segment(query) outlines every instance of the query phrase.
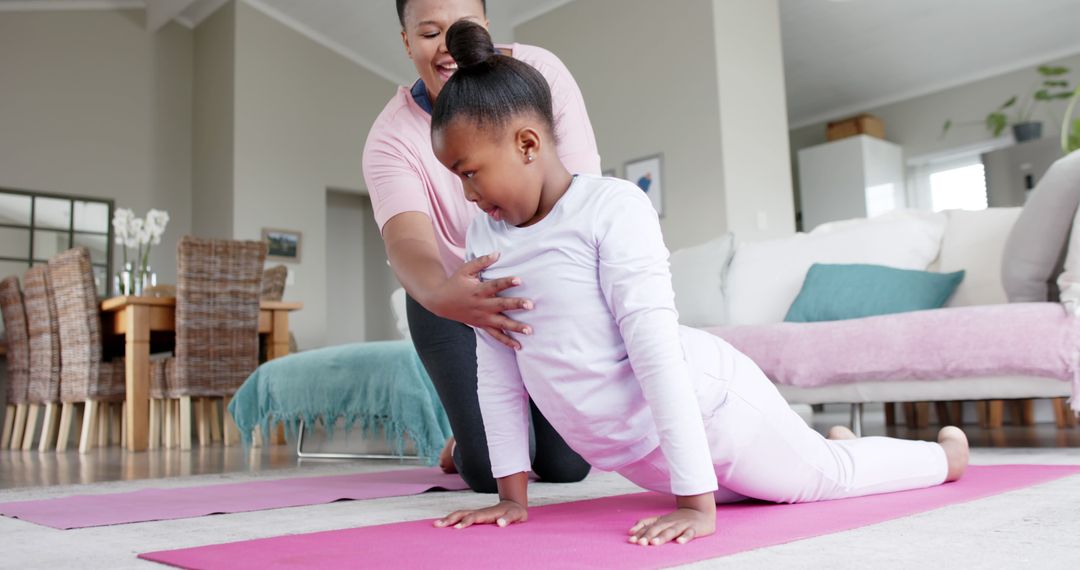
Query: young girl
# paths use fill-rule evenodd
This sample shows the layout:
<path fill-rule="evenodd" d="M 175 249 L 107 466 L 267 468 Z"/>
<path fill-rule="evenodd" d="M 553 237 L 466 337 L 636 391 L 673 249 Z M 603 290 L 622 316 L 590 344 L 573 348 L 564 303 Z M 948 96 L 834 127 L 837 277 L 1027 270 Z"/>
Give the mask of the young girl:
<path fill-rule="evenodd" d="M 676 511 L 640 521 L 630 528 L 630 542 L 647 545 L 686 541 L 715 532 L 716 503 L 753 498 L 779 502 L 801 502 L 850 497 L 931 486 L 959 478 L 967 464 L 967 442 L 962 430 L 944 427 L 937 443 L 873 437 L 857 439 L 846 429 L 834 428 L 829 441 L 807 426 L 752 361 L 715 336 L 678 325 L 664 245 L 657 216 L 645 194 L 628 181 L 585 175 L 572 176 L 558 159 L 552 135 L 551 99 L 546 80 L 528 65 L 496 53 L 484 28 L 460 21 L 449 29 L 447 45 L 459 67 L 434 105 L 432 145 L 438 160 L 461 178 L 466 197 L 488 214 L 473 221 L 467 234 L 467 259 L 499 253 L 498 259 L 483 272 L 484 279 L 521 276 L 521 294 L 533 300 L 528 333 L 518 336 L 522 349 L 514 351 L 482 331 L 477 332 L 478 392 L 500 503 L 489 508 L 454 512 L 434 524 L 461 528 L 477 523 L 509 524 L 527 520 L 529 397 L 573 449 L 598 469 L 616 471 L 646 489 L 675 495 Z"/>

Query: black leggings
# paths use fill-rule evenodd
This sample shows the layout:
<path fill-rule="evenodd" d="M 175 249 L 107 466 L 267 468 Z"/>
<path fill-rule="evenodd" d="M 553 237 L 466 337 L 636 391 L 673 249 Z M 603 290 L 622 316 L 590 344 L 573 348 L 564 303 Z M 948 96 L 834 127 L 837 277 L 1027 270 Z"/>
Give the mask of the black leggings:
<path fill-rule="evenodd" d="M 453 459 L 459 473 L 473 491 L 487 493 L 497 492 L 497 485 L 492 475 L 484 427 L 477 394 L 477 369 L 474 332 L 471 327 L 433 314 L 409 296 L 406 303 L 407 318 L 413 342 L 446 411 L 456 442 Z M 532 423 L 531 451 L 533 472 L 544 482 L 576 482 L 585 478 L 591 468 L 577 453 L 572 451 L 530 400 Z"/>

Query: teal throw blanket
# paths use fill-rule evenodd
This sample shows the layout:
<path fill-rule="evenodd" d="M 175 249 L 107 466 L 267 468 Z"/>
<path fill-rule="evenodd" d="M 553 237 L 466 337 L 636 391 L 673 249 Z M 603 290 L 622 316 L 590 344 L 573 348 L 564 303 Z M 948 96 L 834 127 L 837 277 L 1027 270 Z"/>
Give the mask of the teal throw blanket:
<path fill-rule="evenodd" d="M 250 444 L 252 431 L 257 426 L 263 426 L 263 433 L 269 433 L 271 421 L 284 421 L 291 432 L 304 420 L 307 429 L 311 429 L 320 417 L 328 429 L 340 418 L 344 418 L 347 430 L 357 424 L 368 434 L 382 428 L 396 453 L 403 452 L 405 435 L 412 439 L 420 456 L 433 463 L 451 432 L 446 415 L 432 384 L 411 342 L 407 341 L 388 341 L 342 345 L 298 353 L 264 363 L 240 387 L 229 407 L 245 442 Z"/>

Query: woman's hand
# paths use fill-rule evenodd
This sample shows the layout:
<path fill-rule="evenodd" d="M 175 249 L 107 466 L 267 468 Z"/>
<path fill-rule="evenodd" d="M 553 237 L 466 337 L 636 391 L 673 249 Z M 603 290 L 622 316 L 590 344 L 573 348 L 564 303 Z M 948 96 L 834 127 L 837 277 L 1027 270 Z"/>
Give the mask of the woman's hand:
<path fill-rule="evenodd" d="M 499 292 L 521 284 L 521 280 L 513 276 L 482 282 L 478 276 L 482 271 L 497 261 L 498 254 L 494 253 L 473 260 L 463 265 L 432 293 L 427 307 L 441 317 L 464 323 L 484 330 L 498 341 L 518 351 L 522 346 L 506 333 L 515 332 L 527 335 L 532 332 L 530 327 L 504 315 L 504 311 L 531 310 L 533 306 L 530 300 L 519 298 L 498 296 Z"/>
<path fill-rule="evenodd" d="M 496 524 L 502 528 L 516 522 L 525 522 L 528 517 L 526 508 L 517 502 L 506 500 L 502 500 L 497 504 L 491 507 L 477 510 L 462 510 L 456 511 L 441 519 L 436 520 L 433 525 L 440 528 L 453 526 L 455 528 L 465 528 L 474 524 Z"/>
<path fill-rule="evenodd" d="M 715 532 L 716 524 L 716 508 L 712 492 L 704 494 L 677 498 L 678 507 L 676 511 L 660 517 L 651 517 L 640 520 L 629 530 L 629 542 L 645 546 L 663 544 L 673 540 L 680 544 L 684 544 L 695 538 L 709 535 Z"/>

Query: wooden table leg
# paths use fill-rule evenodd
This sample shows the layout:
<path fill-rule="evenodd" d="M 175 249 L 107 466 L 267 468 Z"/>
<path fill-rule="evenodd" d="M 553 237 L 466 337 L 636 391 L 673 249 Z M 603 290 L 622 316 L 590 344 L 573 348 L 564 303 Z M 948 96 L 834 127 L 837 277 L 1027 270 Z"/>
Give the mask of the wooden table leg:
<path fill-rule="evenodd" d="M 282 357 L 288 355 L 290 351 L 289 344 L 289 311 L 283 310 L 274 310 L 272 316 L 272 322 L 270 334 L 270 345 L 267 358 L 270 360 Z"/>
<path fill-rule="evenodd" d="M 272 317 L 272 326 L 270 334 L 270 348 L 268 356 L 268 360 L 279 358 L 288 355 L 290 351 L 289 342 L 289 311 L 283 310 L 274 310 Z M 279 422 L 271 437 L 271 444 L 280 445 L 286 443 L 284 428 L 283 424 Z"/>
<path fill-rule="evenodd" d="M 126 446 L 129 451 L 143 451 L 148 448 L 149 422 L 149 372 L 150 368 L 149 349 L 150 334 L 149 327 L 150 308 L 146 306 L 130 305 L 124 309 L 126 322 L 125 349 L 126 411 L 128 428 Z"/>

